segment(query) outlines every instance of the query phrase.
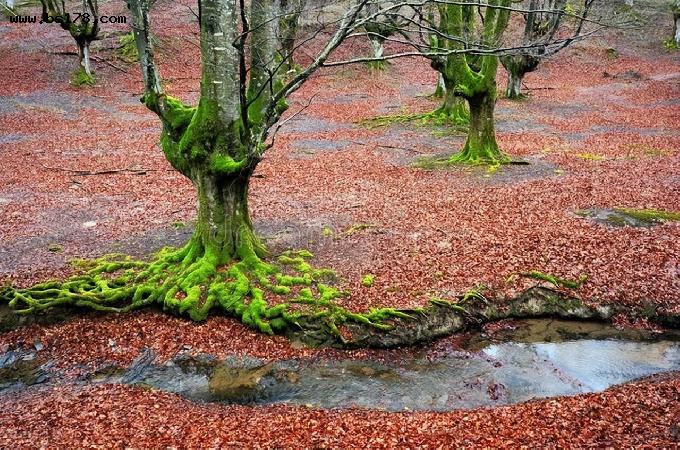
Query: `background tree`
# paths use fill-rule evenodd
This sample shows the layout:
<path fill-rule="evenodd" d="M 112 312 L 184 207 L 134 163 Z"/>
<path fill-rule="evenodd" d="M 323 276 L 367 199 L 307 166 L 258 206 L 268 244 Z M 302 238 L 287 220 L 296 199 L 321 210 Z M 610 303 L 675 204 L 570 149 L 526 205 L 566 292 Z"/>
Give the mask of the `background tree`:
<path fill-rule="evenodd" d="M 283 64 L 284 73 L 295 68 L 294 54 L 296 38 L 298 31 L 299 24 L 301 16 L 305 10 L 307 0 L 279 0 L 280 19 L 279 20 L 279 28 L 281 47 L 281 60 Z"/>
<path fill-rule="evenodd" d="M 83 0 L 79 3 L 80 9 L 76 8 L 62 0 L 40 0 L 42 8 L 42 22 L 56 22 L 74 38 L 78 48 L 79 64 L 73 78 L 74 84 L 93 84 L 94 80 L 90 62 L 90 43 L 98 38 L 99 28 L 99 17 L 97 0 Z M 74 14 L 75 10 L 79 13 Z"/>
<path fill-rule="evenodd" d="M 384 52 L 384 44 L 386 40 L 399 32 L 403 25 L 396 14 L 376 14 L 380 9 L 385 7 L 386 3 L 379 4 L 375 3 L 369 3 L 365 9 L 365 14 L 374 16 L 376 18 L 364 24 L 364 28 L 372 49 L 372 56 L 375 61 L 368 61 L 369 67 L 377 69 L 383 69 L 387 67 L 388 62 L 382 59 Z"/>
<path fill-rule="evenodd" d="M 555 40 L 555 36 L 563 22 L 563 18 L 567 17 L 565 10 L 568 4 L 567 0 L 529 0 L 522 2 L 524 6 L 528 7 L 527 12 L 523 13 L 525 23 L 522 44 L 525 47 L 514 54 L 501 57 L 501 61 L 508 74 L 506 97 L 511 98 L 518 98 L 522 96 L 521 87 L 524 76 L 528 73 L 536 70 L 541 60 L 557 53 L 577 40 L 563 40 L 561 44 L 549 46 Z M 580 36 L 583 26 L 587 19 L 594 0 L 585 0 L 582 10 L 576 20 L 571 22 L 576 22 L 575 29 L 573 33 L 574 38 Z"/>

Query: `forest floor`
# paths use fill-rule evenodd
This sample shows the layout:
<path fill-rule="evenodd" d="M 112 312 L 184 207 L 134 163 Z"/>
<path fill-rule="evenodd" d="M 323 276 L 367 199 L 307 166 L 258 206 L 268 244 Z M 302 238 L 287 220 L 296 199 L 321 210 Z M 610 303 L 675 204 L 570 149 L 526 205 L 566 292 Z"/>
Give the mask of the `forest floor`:
<path fill-rule="evenodd" d="M 255 226 L 274 253 L 291 248 L 309 248 L 314 265 L 334 269 L 352 294 L 340 302 L 353 311 L 377 306 L 422 307 L 432 297 L 450 298 L 480 285 L 502 297 L 516 293 L 536 282 L 514 275 L 535 270 L 569 279 L 589 276 L 576 295 L 592 304 L 613 302 L 636 308 L 651 304 L 669 313 L 680 313 L 680 224 L 670 222 L 647 228 L 607 226 L 576 214 L 580 209 L 624 207 L 680 211 L 680 52 L 665 51 L 661 42 L 671 34 L 671 19 L 651 11 L 644 31 L 618 31 L 576 45 L 526 77 L 529 98 L 514 102 L 501 98 L 497 104 L 498 142 L 508 154 L 531 163 L 488 172 L 482 169 L 421 170 L 408 166 L 419 157 L 456 152 L 465 137 L 452 128 L 404 123 L 372 128 L 359 122 L 382 115 L 427 112 L 437 108 L 437 101 L 427 97 L 435 88 L 436 75 L 422 59 L 403 59 L 378 73 L 361 66 L 321 71 L 293 96 L 289 116 L 310 105 L 283 126 L 251 185 L 250 204 Z M 139 67 L 113 58 L 123 25 L 105 29 L 111 34 L 94 47 L 98 83 L 93 87 L 75 88 L 68 81 L 76 60 L 71 39 L 58 27 L 6 23 L 0 22 L 0 124 L 0 279 L 20 286 L 70 273 L 69 259 L 122 252 L 144 257 L 163 246 L 183 244 L 191 234 L 196 205 L 192 185 L 170 168 L 158 146 L 159 122 L 138 101 L 141 90 Z M 37 386 L 0 397 L 0 447 L 97 445 L 132 446 L 259 446 L 474 445 L 677 445 L 680 408 L 680 375 L 675 373 L 613 388 L 602 393 L 532 402 L 513 406 L 446 413 L 391 413 L 363 410 L 323 410 L 282 406 L 253 407 L 192 404 L 173 395 L 124 386 L 100 386 L 83 389 Z M 32 325 L 0 334 L 0 352 L 40 342 L 40 356 L 64 367 L 128 364 L 147 346 L 167 360 L 184 348 L 217 356 L 248 355 L 267 360 L 342 355 L 359 358 L 390 358 L 390 352 L 300 349 L 282 337 L 261 335 L 230 318 L 216 317 L 197 325 L 152 310 L 115 316 L 88 314 L 47 326 Z M 170 25 L 159 29 L 161 68 L 171 94 L 195 102 L 200 72 L 191 13 L 176 2 L 156 19 Z M 370 288 L 360 282 L 364 274 L 376 275 Z M 349 53 L 367 49 L 357 44 L 340 50 Z M 122 6 L 104 5 L 114 13 L 123 13 Z"/>

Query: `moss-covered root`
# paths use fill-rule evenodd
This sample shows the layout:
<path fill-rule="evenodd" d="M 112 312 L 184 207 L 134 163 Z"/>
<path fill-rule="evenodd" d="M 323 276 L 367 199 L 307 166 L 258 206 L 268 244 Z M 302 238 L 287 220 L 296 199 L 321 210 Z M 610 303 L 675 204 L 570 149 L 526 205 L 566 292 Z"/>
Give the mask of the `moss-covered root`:
<path fill-rule="evenodd" d="M 390 329 L 388 318 L 405 316 L 389 308 L 360 313 L 347 311 L 335 302 L 342 295 L 338 290 L 321 282 L 333 273 L 327 270 L 315 270 L 307 261 L 312 255 L 305 251 L 283 253 L 274 265 L 252 256 L 223 266 L 218 265 L 218 258 L 193 241 L 179 251 L 163 250 L 149 262 L 136 261 L 125 255 L 113 255 L 90 261 L 82 261 L 78 263 L 82 273 L 64 281 L 51 281 L 23 289 L 3 288 L 0 295 L 19 314 L 30 314 L 57 306 L 73 306 L 108 312 L 125 312 L 153 304 L 162 305 L 165 310 L 199 321 L 206 319 L 213 309 L 217 309 L 237 318 L 247 325 L 269 334 L 300 326 L 300 321 L 312 319 L 321 323 L 337 337 L 341 337 L 339 326 L 348 322 L 361 323 L 382 330 Z M 267 298 L 277 296 L 281 302 L 273 306 L 268 303 Z"/>

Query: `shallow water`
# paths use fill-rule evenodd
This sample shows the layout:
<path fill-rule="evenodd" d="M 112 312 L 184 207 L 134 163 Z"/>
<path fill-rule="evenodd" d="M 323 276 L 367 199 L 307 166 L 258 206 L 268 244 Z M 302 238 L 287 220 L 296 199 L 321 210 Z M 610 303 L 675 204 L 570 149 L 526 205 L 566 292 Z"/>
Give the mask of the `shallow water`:
<path fill-rule="evenodd" d="M 418 357 L 389 365 L 370 361 L 340 360 L 284 361 L 264 366 L 256 360 L 228 360 L 215 367 L 190 367 L 175 363 L 151 369 L 141 382 L 155 388 L 178 393 L 193 400 L 248 404 L 284 403 L 327 408 L 361 407 L 391 410 L 431 410 L 440 411 L 515 403 L 532 399 L 601 391 L 610 386 L 653 374 L 680 369 L 680 342 L 668 340 L 642 341 L 636 333 L 622 333 L 604 325 L 535 320 L 502 338 L 503 342 L 492 342 L 483 338 L 473 339 L 470 346 L 478 351 L 449 351 L 434 358 Z"/>

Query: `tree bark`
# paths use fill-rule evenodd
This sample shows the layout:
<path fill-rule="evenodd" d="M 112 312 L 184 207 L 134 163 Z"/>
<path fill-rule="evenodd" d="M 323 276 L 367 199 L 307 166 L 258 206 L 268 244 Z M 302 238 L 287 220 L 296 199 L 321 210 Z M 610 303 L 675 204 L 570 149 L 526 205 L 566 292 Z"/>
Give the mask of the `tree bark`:
<path fill-rule="evenodd" d="M 373 57 L 376 58 L 382 58 L 384 53 L 384 47 L 383 42 L 384 40 L 378 37 L 371 35 L 369 35 L 369 40 L 371 44 L 373 52 Z"/>
<path fill-rule="evenodd" d="M 514 99 L 521 98 L 523 94 L 522 95 L 521 88 L 523 78 L 525 74 L 521 72 L 514 73 L 509 71 L 508 76 L 506 95 L 507 98 Z"/>
<path fill-rule="evenodd" d="M 448 121 L 458 124 L 466 124 L 469 120 L 469 114 L 467 106 L 467 102 L 463 97 L 456 95 L 452 86 L 444 87 L 444 96 L 442 104 L 438 111 L 441 114 L 445 115 Z"/>
<path fill-rule="evenodd" d="M 92 76 L 90 61 L 89 42 L 87 40 L 83 41 L 77 42 L 78 46 L 79 59 L 79 63 L 82 68 L 88 76 Z"/>
<path fill-rule="evenodd" d="M 306 4 L 306 0 L 280 0 L 279 8 L 280 12 L 279 29 L 281 48 L 282 67 L 284 74 L 295 68 L 294 54 L 296 38 L 298 29 L 299 19 Z"/>
<path fill-rule="evenodd" d="M 468 98 L 470 110 L 470 119 L 467 140 L 463 149 L 456 157 L 456 159 L 472 162 L 489 163 L 497 163 L 504 162 L 507 158 L 500 150 L 496 140 L 494 120 L 495 100 L 495 96 L 485 92 Z"/>
<path fill-rule="evenodd" d="M 434 93 L 432 95 L 433 97 L 438 98 L 443 98 L 446 91 L 445 83 L 444 80 L 443 76 L 439 71 L 438 73 L 437 86 Z"/>
<path fill-rule="evenodd" d="M 248 205 L 249 174 L 239 174 L 227 177 L 223 177 L 204 172 L 199 172 L 194 176 L 194 181 L 198 194 L 198 219 L 194 238 L 203 250 L 204 255 L 215 259 L 218 266 L 234 260 L 246 260 L 259 257 L 264 255 L 264 248 L 255 235 L 249 214 Z"/>

